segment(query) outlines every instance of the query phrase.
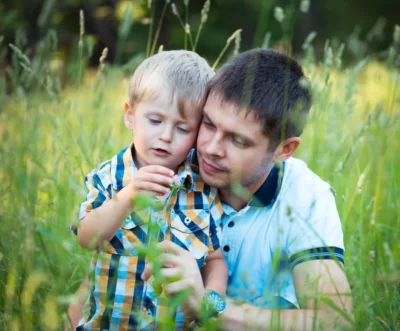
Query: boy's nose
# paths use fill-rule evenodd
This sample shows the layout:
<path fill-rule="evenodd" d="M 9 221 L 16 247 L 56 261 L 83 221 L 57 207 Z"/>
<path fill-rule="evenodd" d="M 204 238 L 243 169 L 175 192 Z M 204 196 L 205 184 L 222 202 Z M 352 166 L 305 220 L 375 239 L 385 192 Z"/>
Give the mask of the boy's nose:
<path fill-rule="evenodd" d="M 165 142 L 170 143 L 172 140 L 173 133 L 173 129 L 171 128 L 165 128 L 162 132 L 160 137 L 160 141 L 161 140 Z"/>

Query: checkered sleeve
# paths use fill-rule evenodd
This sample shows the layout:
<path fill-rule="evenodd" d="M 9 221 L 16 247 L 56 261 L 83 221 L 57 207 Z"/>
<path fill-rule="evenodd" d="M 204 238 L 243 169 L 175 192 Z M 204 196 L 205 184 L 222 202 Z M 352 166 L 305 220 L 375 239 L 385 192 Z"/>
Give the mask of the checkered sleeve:
<path fill-rule="evenodd" d="M 212 203 L 210 207 L 210 226 L 209 235 L 210 239 L 209 244 L 209 251 L 210 253 L 215 251 L 220 248 L 221 225 L 222 210 L 222 206 L 218 196 L 215 199 Z"/>
<path fill-rule="evenodd" d="M 107 168 L 99 170 L 94 170 L 87 175 L 84 182 L 88 192 L 86 196 L 86 200 L 80 204 L 78 220 L 81 221 L 88 213 L 104 204 L 107 201 L 111 199 L 111 185 L 109 173 L 107 173 Z M 71 225 L 71 229 L 76 235 L 78 224 L 76 223 Z"/>

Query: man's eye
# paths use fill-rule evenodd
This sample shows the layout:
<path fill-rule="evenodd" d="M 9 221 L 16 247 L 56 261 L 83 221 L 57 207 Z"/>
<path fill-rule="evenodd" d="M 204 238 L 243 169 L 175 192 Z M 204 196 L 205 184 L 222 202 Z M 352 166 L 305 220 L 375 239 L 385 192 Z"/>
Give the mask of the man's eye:
<path fill-rule="evenodd" d="M 245 143 L 244 139 L 240 137 L 236 136 L 233 137 L 234 144 L 240 148 L 244 148 L 246 146 Z"/>
<path fill-rule="evenodd" d="M 149 118 L 150 123 L 155 124 L 159 124 L 162 122 L 160 120 L 152 118 Z"/>
<path fill-rule="evenodd" d="M 177 127 L 177 130 L 182 133 L 187 133 L 190 131 L 188 129 L 181 127 Z"/>

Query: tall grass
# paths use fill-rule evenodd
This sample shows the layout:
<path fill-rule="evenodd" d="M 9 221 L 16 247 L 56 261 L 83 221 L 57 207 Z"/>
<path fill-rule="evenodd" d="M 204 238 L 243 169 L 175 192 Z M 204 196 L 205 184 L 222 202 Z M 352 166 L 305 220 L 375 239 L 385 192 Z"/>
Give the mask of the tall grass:
<path fill-rule="evenodd" d="M 87 271 L 90 254 L 79 247 L 74 236 L 68 230 L 70 224 L 77 219 L 78 205 L 85 197 L 83 178 L 93 168 L 130 142 L 130 132 L 124 128 L 122 117 L 123 103 L 126 97 L 127 82 L 120 68 L 104 68 L 104 57 L 100 71 L 94 73 L 88 71 L 77 87 L 60 88 L 60 84 L 45 67 L 52 59 L 27 59 L 17 46 L 14 52 L 13 68 L 10 72 L 15 93 L 10 96 L 1 95 L 0 126 L 0 287 L 0 327 L 7 330 L 56 330 L 67 326 L 66 307 Z M 311 169 L 332 185 L 336 192 L 336 200 L 344 229 L 346 252 L 346 271 L 353 291 L 355 318 L 354 328 L 358 330 L 391 330 L 400 328 L 400 152 L 399 116 L 400 112 L 400 74 L 395 62 L 400 42 L 395 38 L 387 63 L 378 62 L 368 57 L 346 69 L 341 66 L 343 48 L 333 49 L 327 43 L 323 61 L 319 64 L 314 58 L 310 40 L 306 43 L 303 63 L 312 83 L 314 103 L 308 124 L 302 138 L 302 145 L 296 156 L 305 160 Z M 42 92 L 30 94 L 26 92 L 34 80 L 45 87 Z M 81 55 L 78 76 L 84 66 Z M 157 40 L 153 41 L 150 49 L 153 54 Z M 54 35 L 49 35 L 48 43 L 54 42 Z M 207 20 L 203 16 L 200 27 Z M 79 38 L 84 42 L 83 32 Z M 198 43 L 197 35 L 193 47 Z M 186 44 L 190 38 L 185 35 Z"/>

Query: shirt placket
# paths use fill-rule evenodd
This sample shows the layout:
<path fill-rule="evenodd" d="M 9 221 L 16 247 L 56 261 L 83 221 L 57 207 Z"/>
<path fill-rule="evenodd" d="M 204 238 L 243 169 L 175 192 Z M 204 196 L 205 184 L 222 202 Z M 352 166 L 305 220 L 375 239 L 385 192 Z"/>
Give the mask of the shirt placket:
<path fill-rule="evenodd" d="M 245 214 L 249 207 L 247 206 L 238 212 L 232 212 L 228 215 L 225 214 L 223 217 L 223 224 L 224 224 L 222 232 L 222 249 L 224 253 L 228 266 L 228 270 L 229 276 L 232 276 L 237 261 L 237 257 L 242 243 L 244 239 L 244 235 L 237 235 L 247 232 L 248 228 L 243 221 L 243 215 Z M 239 224 L 239 218 L 242 218 L 242 222 L 241 220 Z M 240 227 L 240 230 L 237 228 Z"/>

